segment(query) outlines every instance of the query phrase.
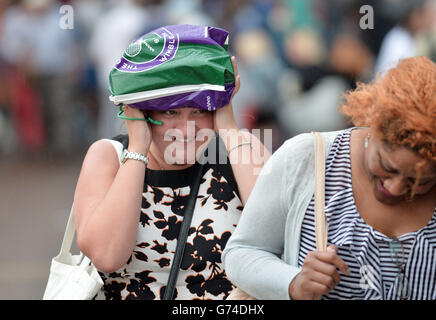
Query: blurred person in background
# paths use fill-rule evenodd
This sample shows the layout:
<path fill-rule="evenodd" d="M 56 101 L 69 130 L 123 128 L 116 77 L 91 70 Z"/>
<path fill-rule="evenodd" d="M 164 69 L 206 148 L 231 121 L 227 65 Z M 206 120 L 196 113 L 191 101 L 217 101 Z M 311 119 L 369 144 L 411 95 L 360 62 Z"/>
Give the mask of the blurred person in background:
<path fill-rule="evenodd" d="M 424 56 L 402 60 L 383 77 L 369 84 L 360 83 L 354 91 L 347 92 L 342 110 L 357 127 L 323 134 L 326 140 L 325 187 L 325 215 L 328 227 L 327 235 L 328 251 L 316 251 L 314 204 L 314 140 L 311 134 L 301 134 L 287 141 L 270 159 L 263 168 L 270 174 L 260 175 L 246 204 L 237 227 L 228 242 L 223 254 L 224 265 L 229 278 L 238 287 L 258 299 L 341 299 L 434 300 L 436 296 L 435 254 L 436 238 L 436 84 L 436 64 Z"/>
<path fill-rule="evenodd" d="M 98 134 L 97 121 L 98 123 L 99 103 L 98 88 L 96 72 L 94 64 L 89 54 L 89 44 L 91 36 L 96 24 L 101 16 L 113 1 L 103 0 L 95 0 L 91 1 L 85 0 L 72 0 L 67 2 L 71 5 L 74 11 L 74 27 L 76 42 L 76 52 L 80 59 L 80 64 L 76 70 L 76 74 L 77 84 L 75 92 L 76 114 L 74 124 L 75 135 L 80 142 L 80 146 L 79 152 L 86 150 L 90 143 L 96 139 Z"/>
<path fill-rule="evenodd" d="M 241 96 L 234 98 L 242 103 L 236 111 L 237 118 L 241 121 L 241 125 L 249 129 L 253 128 L 249 125 L 250 117 L 259 112 L 264 112 L 277 113 L 279 105 L 277 83 L 277 79 L 284 70 L 284 65 L 276 50 L 269 34 L 263 29 L 257 27 L 240 30 L 233 41 L 235 51 L 239 58 L 240 62 L 240 74 L 247 80 L 242 85 Z"/>
<path fill-rule="evenodd" d="M 301 67 L 297 76 L 300 80 L 302 92 L 298 95 L 289 98 L 283 102 L 283 106 L 279 111 L 279 120 L 282 125 L 288 128 L 288 132 L 291 136 L 312 130 L 323 131 L 329 131 L 343 129 L 349 126 L 346 118 L 338 110 L 342 94 L 348 90 L 355 88 L 355 82 L 365 80 L 372 70 L 373 62 L 373 56 L 365 44 L 359 39 L 348 34 L 338 34 L 333 41 L 332 46 L 328 53 L 326 62 L 319 66 L 311 66 Z M 286 98 L 286 93 L 281 94 Z M 282 91 L 286 90 L 285 86 Z"/>
<path fill-rule="evenodd" d="M 163 2 L 162 9 L 165 13 L 165 17 L 166 21 L 170 24 L 180 24 L 203 25 L 216 25 L 214 19 L 204 11 L 203 6 L 203 0 L 167 0 Z"/>
<path fill-rule="evenodd" d="M 417 43 L 417 36 L 423 33 L 426 33 L 434 27 L 435 23 L 435 8 L 433 0 L 387 0 L 383 2 L 385 11 L 390 11 L 393 18 L 397 22 L 395 27 L 390 30 L 386 35 L 381 46 L 377 59 L 375 67 L 374 74 L 376 76 L 380 73 L 382 76 L 388 70 L 396 65 L 400 59 L 415 56 L 422 54 L 419 50 Z"/>
<path fill-rule="evenodd" d="M 232 34 L 236 32 L 235 27 L 236 22 L 235 19 L 235 15 L 244 7 L 249 4 L 251 4 L 256 1 L 250 0 L 231 1 L 223 0 L 202 0 L 202 8 L 207 15 L 214 18 L 216 24 L 227 30 L 229 30 Z M 264 2 L 269 2 L 268 0 Z"/>
<path fill-rule="evenodd" d="M 286 65 L 281 56 L 281 52 L 276 42 L 268 28 L 268 14 L 276 4 L 272 1 L 239 1 L 226 3 L 223 7 L 223 16 L 219 19 L 226 24 L 233 24 L 230 28 L 236 34 L 231 40 L 231 45 L 239 59 L 239 69 L 241 76 L 245 79 L 241 87 L 240 93 L 235 98 L 235 116 L 239 125 L 248 129 L 258 128 L 271 129 L 274 137 L 273 149 L 282 143 L 284 134 L 276 119 L 281 107 L 278 88 L 278 80 L 286 70 Z M 225 17 L 224 12 L 228 14 Z"/>
<path fill-rule="evenodd" d="M 276 120 L 272 129 L 281 133 L 283 142 L 287 137 L 312 129 L 324 131 L 340 129 L 348 126 L 346 119 L 337 109 L 341 96 L 346 90 L 355 88 L 355 82 L 368 79 L 372 71 L 375 52 L 367 43 L 369 36 L 363 37 L 366 33 L 359 28 L 360 15 L 359 10 L 362 1 L 348 0 L 340 0 L 329 2 L 314 0 L 309 1 L 297 0 L 283 0 L 281 1 L 243 1 L 229 7 L 237 9 L 233 14 L 233 29 L 237 35 L 231 40 L 240 60 L 240 73 L 245 79 L 239 95 L 235 99 L 238 107 L 235 111 L 238 121 L 241 125 L 249 127 L 256 122 L 257 115 L 270 113 Z"/>
<path fill-rule="evenodd" d="M 371 72 L 373 64 L 373 53 L 363 40 L 359 26 L 359 8 L 357 1 L 340 1 L 326 2 L 313 0 L 309 1 L 290 0 L 281 2 L 271 9 L 267 20 L 271 34 L 282 42 L 282 55 L 287 66 L 287 70 L 277 76 L 279 101 L 277 111 L 277 118 L 281 126 L 285 128 L 290 136 L 311 130 L 326 131 L 346 128 L 348 124 L 345 117 L 337 110 L 340 101 L 340 97 L 347 89 L 354 89 L 356 80 L 365 80 Z M 332 15 L 338 12 L 343 13 L 338 16 Z"/>
<path fill-rule="evenodd" d="M 13 132 L 9 125 L 9 104 L 10 106 L 9 97 L 9 93 L 7 85 L 8 84 L 7 80 L 6 71 L 7 73 L 6 63 L 0 54 L 0 83 L 2 84 L 0 87 L 0 153 L 6 153 L 11 139 L 10 137 Z M 3 26 L 3 17 L 4 13 L 10 4 L 10 1 L 2 1 L 0 4 L 0 39 L 2 34 Z"/>
<path fill-rule="evenodd" d="M 436 61 L 436 0 L 429 0 L 427 9 L 429 12 L 429 20 L 432 21 L 430 28 L 428 30 L 417 35 L 417 44 L 418 52 L 428 57 L 434 61 Z"/>
<path fill-rule="evenodd" d="M 0 53 L 9 66 L 10 85 L 9 89 L 11 96 L 12 115 L 15 126 L 24 145 L 29 149 L 46 150 L 49 154 L 64 155 L 71 154 L 75 146 L 73 127 L 75 108 L 73 90 L 75 83 L 74 71 L 78 68 L 74 30 L 63 30 L 59 24 L 60 15 L 59 10 L 60 4 L 53 0 L 22 0 L 17 4 L 8 8 L 4 14 L 3 25 L 0 43 Z"/>

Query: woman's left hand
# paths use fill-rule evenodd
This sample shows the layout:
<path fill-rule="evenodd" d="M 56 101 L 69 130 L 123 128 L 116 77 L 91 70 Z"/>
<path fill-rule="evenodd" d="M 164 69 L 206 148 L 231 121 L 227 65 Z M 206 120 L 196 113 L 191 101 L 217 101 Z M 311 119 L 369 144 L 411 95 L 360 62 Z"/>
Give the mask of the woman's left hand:
<path fill-rule="evenodd" d="M 232 55 L 231 59 L 235 75 L 235 86 L 229 104 L 215 111 L 214 116 L 214 127 L 215 131 L 219 133 L 219 129 L 238 129 L 235 118 L 233 112 L 232 100 L 235 95 L 239 90 L 240 86 L 240 76 L 238 75 L 238 71 L 236 62 L 236 58 Z"/>

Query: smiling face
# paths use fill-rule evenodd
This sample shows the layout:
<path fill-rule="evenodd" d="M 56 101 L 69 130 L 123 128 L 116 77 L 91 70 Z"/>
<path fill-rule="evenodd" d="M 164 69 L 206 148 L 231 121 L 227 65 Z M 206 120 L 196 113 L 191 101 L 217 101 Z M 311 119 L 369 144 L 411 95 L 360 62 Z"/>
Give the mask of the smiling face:
<path fill-rule="evenodd" d="M 372 186 L 374 194 L 377 200 L 388 205 L 393 205 L 409 198 L 414 192 L 414 196 L 420 196 L 425 195 L 434 190 L 436 183 L 436 169 L 434 164 L 420 157 L 410 150 L 404 147 L 400 147 L 392 148 L 378 138 L 372 137 L 365 151 L 364 160 L 364 166 Z M 417 167 L 421 163 L 420 172 L 418 172 Z"/>
<path fill-rule="evenodd" d="M 163 111 L 154 111 L 148 112 L 152 119 L 162 121 L 163 125 L 151 125 L 152 137 L 152 151 L 154 156 L 158 158 L 161 164 L 183 167 L 187 165 L 195 163 L 197 153 L 213 134 L 213 113 L 208 111 L 192 108 L 182 108 Z"/>

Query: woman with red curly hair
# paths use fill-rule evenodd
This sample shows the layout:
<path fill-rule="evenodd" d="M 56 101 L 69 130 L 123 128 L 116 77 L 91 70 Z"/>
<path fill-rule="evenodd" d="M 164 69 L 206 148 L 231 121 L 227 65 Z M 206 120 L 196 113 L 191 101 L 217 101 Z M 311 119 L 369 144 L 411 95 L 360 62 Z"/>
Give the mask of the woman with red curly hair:
<path fill-rule="evenodd" d="M 313 137 L 309 134 L 299 135 L 287 141 L 272 157 L 264 167 L 265 173 L 260 175 L 245 207 L 237 228 L 230 239 L 223 254 L 223 258 L 227 275 L 236 286 L 258 299 L 436 299 L 436 64 L 424 57 L 404 59 L 383 77 L 370 84 L 359 84 L 356 90 L 346 94 L 342 110 L 357 127 L 341 131 L 324 133 L 327 152 L 325 171 L 325 214 L 328 225 L 327 251 L 317 251 L 314 221 Z"/>

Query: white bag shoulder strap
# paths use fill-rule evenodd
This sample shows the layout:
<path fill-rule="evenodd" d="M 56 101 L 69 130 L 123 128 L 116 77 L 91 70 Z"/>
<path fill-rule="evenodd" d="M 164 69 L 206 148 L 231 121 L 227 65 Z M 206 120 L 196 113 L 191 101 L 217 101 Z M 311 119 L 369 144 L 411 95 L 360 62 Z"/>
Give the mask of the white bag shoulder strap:
<path fill-rule="evenodd" d="M 324 211 L 325 199 L 325 168 L 326 156 L 325 139 L 323 135 L 319 132 L 312 132 L 314 137 L 315 167 L 315 222 L 316 242 L 316 246 L 318 251 L 326 251 L 327 247 L 327 236 L 328 228 L 326 219 Z"/>
<path fill-rule="evenodd" d="M 73 203 L 70 213 L 66 228 L 61 247 L 60 254 L 60 255 L 64 255 L 70 253 L 73 240 L 74 239 L 75 231 L 74 217 L 73 210 L 74 205 Z M 116 151 L 120 162 L 121 164 L 121 158 L 123 149 L 123 145 L 119 141 L 108 139 L 102 139 L 109 142 L 112 144 Z"/>

